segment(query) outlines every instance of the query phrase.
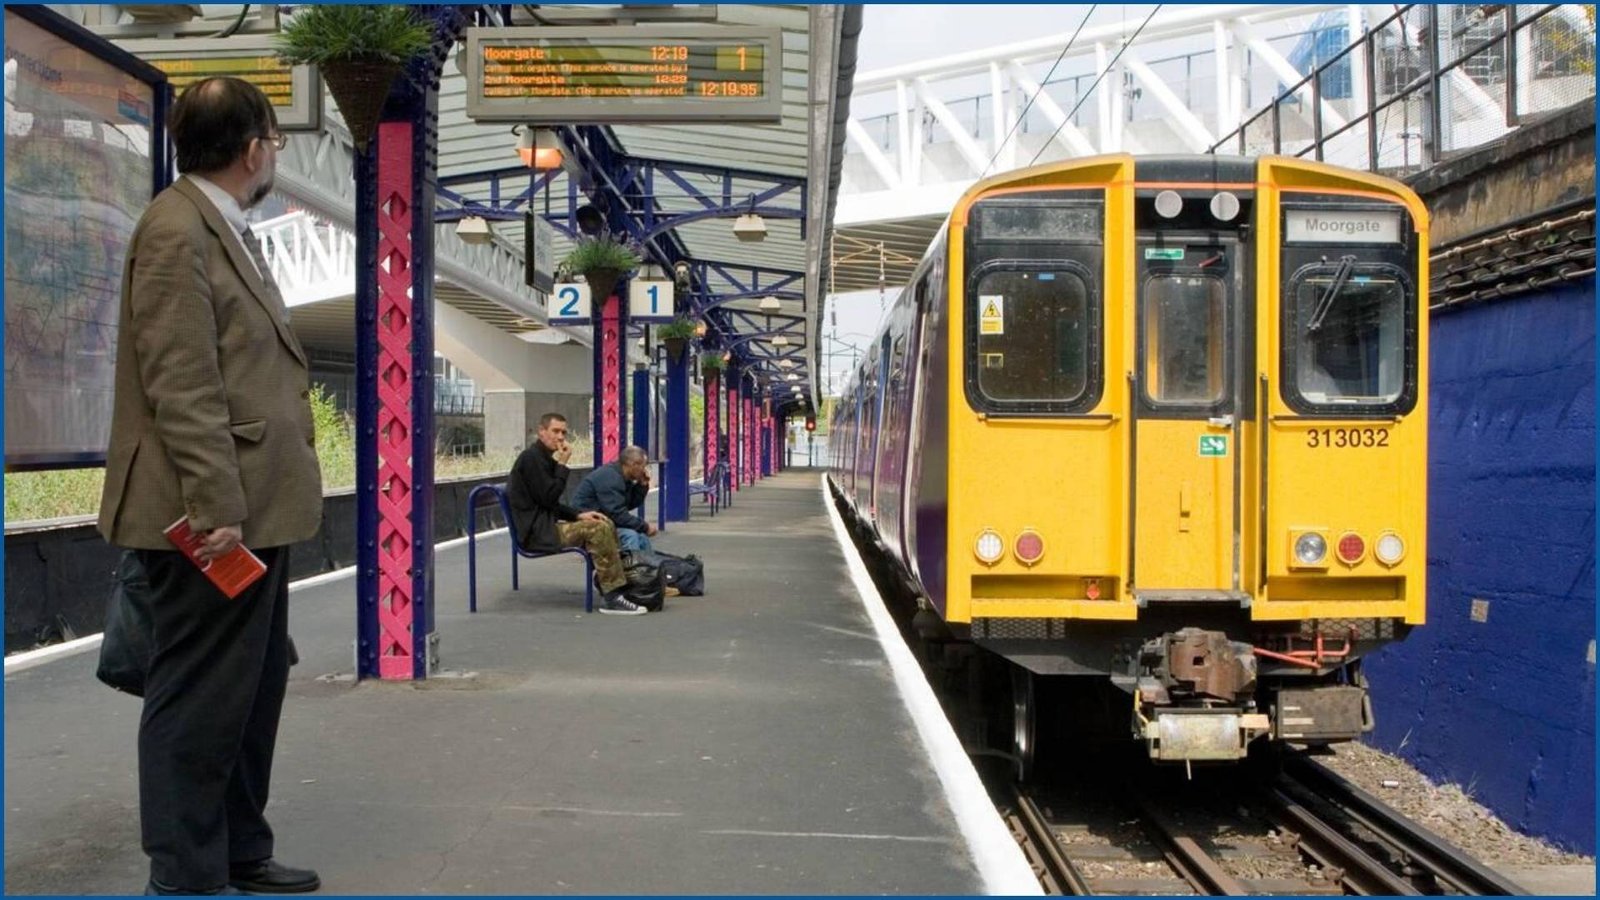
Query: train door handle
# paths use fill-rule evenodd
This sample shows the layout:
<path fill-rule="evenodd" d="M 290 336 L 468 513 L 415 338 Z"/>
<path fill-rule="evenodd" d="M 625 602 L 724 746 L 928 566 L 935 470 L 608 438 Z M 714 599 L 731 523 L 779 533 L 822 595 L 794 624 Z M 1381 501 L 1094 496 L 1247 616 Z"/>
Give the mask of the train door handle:
<path fill-rule="evenodd" d="M 1233 427 L 1235 420 L 1232 414 L 1216 417 L 1210 417 L 1207 421 L 1209 426 L 1216 428 L 1229 429 Z"/>

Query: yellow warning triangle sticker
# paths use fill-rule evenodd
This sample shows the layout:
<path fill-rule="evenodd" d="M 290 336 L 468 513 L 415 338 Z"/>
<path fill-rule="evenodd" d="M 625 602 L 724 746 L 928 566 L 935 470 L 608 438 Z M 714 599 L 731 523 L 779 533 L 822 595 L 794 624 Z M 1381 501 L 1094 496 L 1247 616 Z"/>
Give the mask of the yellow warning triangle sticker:
<path fill-rule="evenodd" d="M 1000 314 L 993 301 L 990 301 L 983 312 L 983 317 L 998 317 Z"/>

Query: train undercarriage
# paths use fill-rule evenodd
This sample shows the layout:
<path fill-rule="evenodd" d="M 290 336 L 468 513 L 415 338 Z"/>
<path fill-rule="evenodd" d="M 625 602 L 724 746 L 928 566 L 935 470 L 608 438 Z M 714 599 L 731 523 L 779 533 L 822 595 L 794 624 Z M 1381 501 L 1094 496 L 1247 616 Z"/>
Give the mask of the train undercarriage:
<path fill-rule="evenodd" d="M 946 670 L 968 667 L 969 703 L 981 708 L 990 750 L 1013 758 L 1019 779 L 1026 780 L 1058 750 L 1086 744 L 1140 742 L 1154 762 L 1189 766 L 1233 763 L 1270 744 L 1322 745 L 1357 739 L 1375 725 L 1360 656 L 1400 636 L 1391 620 L 1285 623 L 1277 630 L 1264 630 L 1242 618 L 1222 627 L 1213 611 L 1155 610 L 1147 622 L 1113 623 L 1061 620 L 978 621 L 971 627 L 950 627 L 926 608 L 913 617 L 913 629 Z"/>

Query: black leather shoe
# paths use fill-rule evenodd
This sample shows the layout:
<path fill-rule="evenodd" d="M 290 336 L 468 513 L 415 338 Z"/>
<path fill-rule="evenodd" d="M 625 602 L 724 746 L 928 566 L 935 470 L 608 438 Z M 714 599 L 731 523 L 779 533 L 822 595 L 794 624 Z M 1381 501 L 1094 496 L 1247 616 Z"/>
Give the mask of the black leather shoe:
<path fill-rule="evenodd" d="M 171 887 L 151 879 L 147 884 L 143 895 L 167 895 L 190 896 L 219 895 L 244 895 L 247 893 L 230 885 L 225 885 L 207 890 L 194 890 Z"/>
<path fill-rule="evenodd" d="M 299 893 L 315 891 L 322 885 L 316 871 L 287 867 L 270 858 L 265 860 L 244 864 L 235 864 L 230 867 L 230 885 L 248 893 L 264 894 Z"/>

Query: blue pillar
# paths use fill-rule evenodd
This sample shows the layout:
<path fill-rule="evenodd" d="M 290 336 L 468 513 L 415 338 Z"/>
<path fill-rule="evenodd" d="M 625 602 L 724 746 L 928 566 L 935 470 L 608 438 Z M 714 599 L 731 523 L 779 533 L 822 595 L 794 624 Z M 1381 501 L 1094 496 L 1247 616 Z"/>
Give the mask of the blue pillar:
<path fill-rule="evenodd" d="M 632 374 L 632 395 L 633 402 L 632 439 L 631 443 L 649 452 L 651 448 L 650 395 L 649 384 L 650 374 L 647 364 L 639 363 Z"/>
<path fill-rule="evenodd" d="M 378 678 L 378 493 L 377 489 L 378 349 L 376 333 L 378 292 L 377 281 L 377 168 L 372 145 L 365 152 L 355 151 L 354 157 L 356 258 L 355 262 L 356 376 L 356 509 L 357 678 Z"/>
<path fill-rule="evenodd" d="M 760 440 L 760 450 L 762 462 L 762 473 L 765 478 L 774 474 L 772 454 L 772 432 L 770 420 L 763 414 L 760 419 L 761 423 Z"/>
<path fill-rule="evenodd" d="M 687 521 L 689 516 L 690 423 L 689 418 L 689 361 L 692 355 L 686 348 L 675 360 L 669 352 L 667 360 L 666 445 L 664 453 L 668 470 L 661 488 L 665 507 L 666 521 Z"/>

